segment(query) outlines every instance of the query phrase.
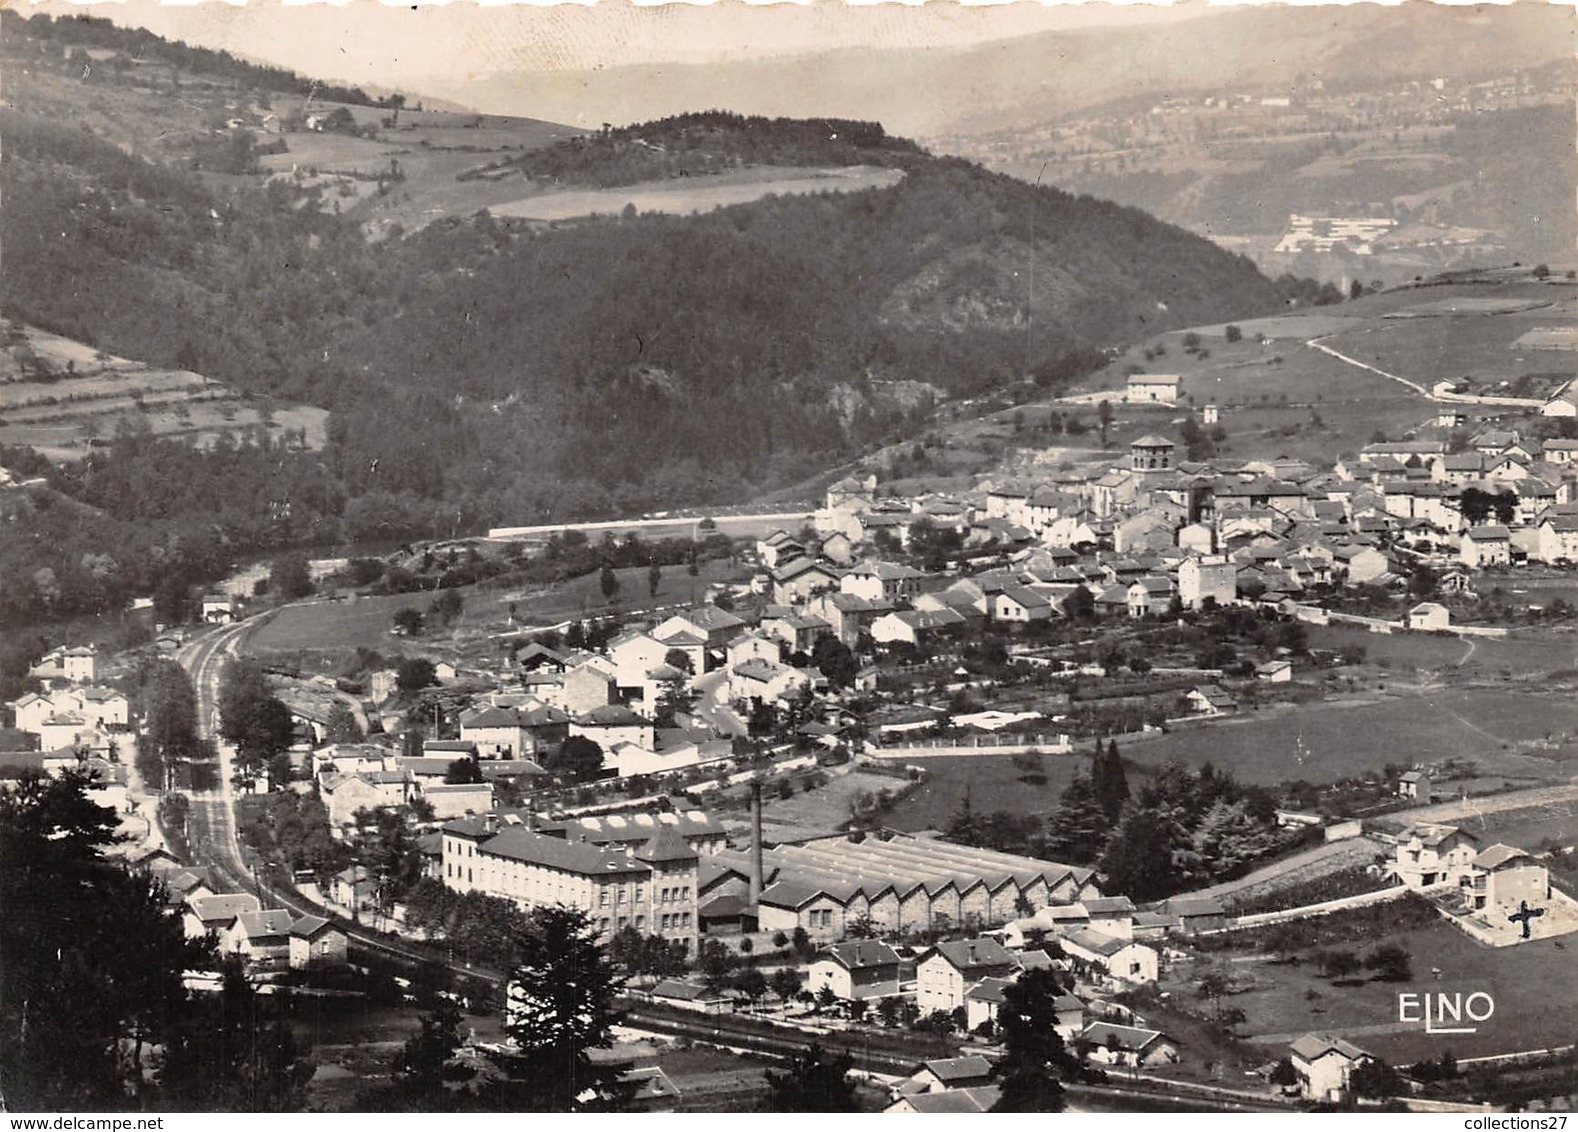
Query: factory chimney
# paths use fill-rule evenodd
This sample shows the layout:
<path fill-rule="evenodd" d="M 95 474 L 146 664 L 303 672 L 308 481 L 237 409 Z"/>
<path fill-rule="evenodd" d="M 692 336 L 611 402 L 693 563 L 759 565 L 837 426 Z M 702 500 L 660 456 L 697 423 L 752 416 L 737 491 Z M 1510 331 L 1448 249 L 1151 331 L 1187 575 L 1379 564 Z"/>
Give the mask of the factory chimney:
<path fill-rule="evenodd" d="M 751 786 L 750 804 L 751 820 L 751 833 L 749 899 L 752 906 L 757 905 L 762 894 L 764 873 L 763 854 L 761 783 L 759 779 L 753 779 Z"/>

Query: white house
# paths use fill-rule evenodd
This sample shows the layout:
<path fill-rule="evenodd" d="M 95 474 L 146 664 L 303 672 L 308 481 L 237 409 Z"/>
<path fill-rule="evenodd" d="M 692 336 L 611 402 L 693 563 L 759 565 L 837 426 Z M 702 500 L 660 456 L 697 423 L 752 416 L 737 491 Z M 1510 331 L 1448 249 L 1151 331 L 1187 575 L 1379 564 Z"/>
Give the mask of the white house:
<path fill-rule="evenodd" d="M 1540 519 L 1537 528 L 1537 553 L 1540 561 L 1552 564 L 1564 561 L 1578 563 L 1578 513 L 1548 513 Z"/>
<path fill-rule="evenodd" d="M 1006 587 L 992 598 L 991 608 L 993 621 L 1022 624 L 1050 620 L 1054 614 L 1051 600 L 1041 593 L 1026 587 L 1014 585 Z"/>
<path fill-rule="evenodd" d="M 874 641 L 879 644 L 903 643 L 916 645 L 940 632 L 959 629 L 967 623 L 967 619 L 962 615 L 950 609 L 938 610 L 913 610 L 887 614 L 872 622 L 871 634 Z"/>
<path fill-rule="evenodd" d="M 1274 660 L 1258 666 L 1256 670 L 1256 678 L 1262 682 L 1273 683 L 1282 683 L 1291 682 L 1293 677 L 1293 664 L 1286 660 Z"/>
<path fill-rule="evenodd" d="M 202 618 L 205 623 L 214 624 L 226 624 L 235 621 L 239 611 L 237 599 L 231 594 L 206 594 L 202 600 Z"/>
<path fill-rule="evenodd" d="M 1445 882 L 1461 883 L 1471 875 L 1473 862 L 1478 853 L 1478 845 L 1472 836 L 1454 827 L 1422 823 L 1412 827 L 1400 836 L 1394 852 L 1392 871 L 1406 886 L 1417 889 Z"/>
<path fill-rule="evenodd" d="M 1343 1039 L 1329 1034 L 1311 1033 L 1297 1039 L 1291 1046 L 1290 1060 L 1299 1079 L 1301 1092 L 1306 1099 L 1320 1101 L 1339 1099 L 1346 1093 L 1353 1068 L 1371 1058 L 1366 1052 Z"/>
<path fill-rule="evenodd" d="M 1450 611 L 1445 607 L 1437 603 L 1425 602 L 1415 606 L 1408 611 L 1407 620 L 1408 628 L 1420 631 L 1444 631 L 1450 629 Z"/>
<path fill-rule="evenodd" d="M 1177 1063 L 1179 1056 L 1177 1044 L 1162 1032 L 1104 1021 L 1093 1021 L 1077 1037 L 1081 1047 L 1086 1049 L 1086 1060 L 1097 1064 L 1146 1068 Z"/>
<path fill-rule="evenodd" d="M 1204 558 L 1191 555 L 1178 565 L 1178 595 L 1185 608 L 1198 611 L 1209 601 L 1221 606 L 1230 605 L 1236 598 L 1236 564 L 1222 557 Z"/>
<path fill-rule="evenodd" d="M 1551 417 L 1578 417 L 1578 380 L 1570 383 L 1541 407 L 1541 415 Z"/>
<path fill-rule="evenodd" d="M 1144 944 L 1115 937 L 1091 928 L 1080 928 L 1070 932 L 1062 938 L 1061 945 L 1068 956 L 1085 962 L 1105 973 L 1113 981 L 1123 984 L 1155 983 L 1159 976 L 1159 956 L 1156 950 Z"/>
<path fill-rule="evenodd" d="M 923 953 L 916 965 L 916 1003 L 923 1015 L 936 1011 L 950 1012 L 964 1006 L 967 990 L 982 979 L 990 977 L 1006 977 L 1018 970 L 1013 955 L 993 938 L 981 938 L 940 943 Z"/>
<path fill-rule="evenodd" d="M 1552 897 L 1547 867 L 1521 849 L 1503 844 L 1495 844 L 1473 858 L 1470 880 L 1474 908 L 1488 911 L 1493 920 L 1511 910 L 1517 910 L 1526 901 L 1531 908 L 1544 907 Z"/>
<path fill-rule="evenodd" d="M 852 1000 L 878 999 L 899 994 L 900 960 L 898 954 L 885 943 L 874 939 L 858 939 L 835 944 L 821 952 L 810 967 L 808 989 L 815 993 L 827 986 L 839 999 Z"/>
<path fill-rule="evenodd" d="M 1511 558 L 1511 534 L 1507 527 L 1500 525 L 1484 525 L 1471 528 L 1462 535 L 1459 557 L 1464 565 L 1472 569 L 1509 565 Z"/>

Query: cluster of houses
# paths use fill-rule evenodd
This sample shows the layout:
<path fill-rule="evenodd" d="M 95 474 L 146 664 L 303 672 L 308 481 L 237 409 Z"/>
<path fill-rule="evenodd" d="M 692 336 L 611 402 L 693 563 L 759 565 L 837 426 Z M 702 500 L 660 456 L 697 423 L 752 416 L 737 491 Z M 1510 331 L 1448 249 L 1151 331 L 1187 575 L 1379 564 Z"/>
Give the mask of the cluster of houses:
<path fill-rule="evenodd" d="M 328 919 L 313 915 L 297 915 L 285 909 L 265 909 L 254 893 L 223 891 L 208 869 L 180 864 L 164 849 L 145 848 L 134 851 L 128 861 L 162 880 L 170 906 L 179 909 L 186 938 L 199 939 L 212 934 L 220 956 L 239 955 L 251 977 L 265 977 L 286 971 L 322 967 L 341 967 L 347 963 L 347 936 Z"/>
<path fill-rule="evenodd" d="M 1405 885 L 1416 890 L 1430 890 L 1455 895 L 1456 909 L 1471 919 L 1502 934 L 1509 934 L 1509 916 L 1529 907 L 1542 912 L 1557 900 L 1546 865 L 1522 849 L 1499 843 L 1482 848 L 1475 836 L 1458 827 L 1420 822 L 1398 833 L 1389 872 Z M 1572 930 L 1566 920 L 1553 917 L 1539 926 L 1551 933 Z M 1545 934 L 1531 929 L 1530 936 Z"/>
<path fill-rule="evenodd" d="M 130 741 L 130 706 L 127 697 L 116 689 L 97 684 L 98 662 L 96 651 L 88 647 L 60 647 L 47 654 L 28 673 L 41 682 L 42 688 L 10 703 L 15 729 L 36 737 L 40 751 L 117 761 L 121 746 Z"/>
<path fill-rule="evenodd" d="M 1117 468 L 1063 470 L 1031 482 L 996 481 L 960 497 L 877 498 L 873 481 L 844 480 L 832 486 L 815 516 L 816 540 L 777 531 L 758 542 L 757 553 L 767 571 L 756 583 L 779 606 L 778 619 L 849 641 L 862 629 L 877 643 L 916 642 L 975 620 L 1025 624 L 1058 616 L 1077 587 L 1092 593 L 1098 611 L 1136 617 L 1245 599 L 1294 599 L 1316 587 L 1396 582 L 1421 558 L 1465 571 L 1521 562 L 1578 563 L 1578 440 L 1535 441 L 1510 430 L 1486 429 L 1463 452 L 1449 452 L 1446 440 L 1381 441 L 1327 470 L 1295 459 L 1195 462 L 1177 459 L 1175 442 L 1152 434 L 1130 442 L 1128 460 Z M 959 535 L 961 573 L 929 575 L 897 563 L 855 560 L 857 551 L 891 540 L 902 549 L 919 523 Z M 1506 522 L 1463 515 L 1463 494 L 1471 488 L 1494 497 Z"/>

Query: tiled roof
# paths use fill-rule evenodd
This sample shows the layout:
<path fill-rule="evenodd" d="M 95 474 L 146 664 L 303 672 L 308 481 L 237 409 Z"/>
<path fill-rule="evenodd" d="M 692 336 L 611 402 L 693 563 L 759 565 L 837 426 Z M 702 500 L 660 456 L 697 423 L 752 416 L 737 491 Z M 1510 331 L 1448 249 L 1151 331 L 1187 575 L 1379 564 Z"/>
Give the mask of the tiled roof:
<path fill-rule="evenodd" d="M 1013 966 L 1013 955 L 996 940 L 989 937 L 982 937 L 977 939 L 946 942 L 935 945 L 927 955 L 939 954 L 958 970 L 967 971 L 988 967 Z"/>
<path fill-rule="evenodd" d="M 1329 1052 L 1335 1052 L 1351 1061 L 1360 1061 L 1368 1056 L 1365 1051 L 1341 1038 L 1327 1033 L 1311 1033 L 1297 1039 L 1291 1046 L 1292 1053 L 1307 1062 L 1314 1062 Z"/>
<path fill-rule="evenodd" d="M 846 941 L 829 947 L 826 953 L 839 965 L 851 971 L 883 966 L 898 966 L 899 956 L 891 947 L 879 940 L 868 939 Z"/>

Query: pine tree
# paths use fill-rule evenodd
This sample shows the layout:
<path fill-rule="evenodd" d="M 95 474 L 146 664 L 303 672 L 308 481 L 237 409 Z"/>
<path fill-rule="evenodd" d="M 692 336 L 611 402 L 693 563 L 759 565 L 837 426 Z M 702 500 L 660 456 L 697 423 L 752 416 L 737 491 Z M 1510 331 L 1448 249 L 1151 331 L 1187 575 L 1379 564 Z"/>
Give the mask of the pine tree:
<path fill-rule="evenodd" d="M 1092 764 L 1091 779 L 1092 789 L 1097 803 L 1111 822 L 1117 822 L 1123 806 L 1130 799 L 1130 792 L 1125 773 L 1115 740 L 1109 740 L 1104 752 L 1099 743 Z"/>
<path fill-rule="evenodd" d="M 817 1113 L 849 1113 L 858 1111 L 854 1083 L 849 1076 L 853 1058 L 847 1053 L 830 1055 L 817 1044 L 813 1044 L 807 1049 L 792 1055 L 788 1070 L 783 1073 L 767 1073 L 770 1095 L 768 1110 L 772 1112 Z"/>
<path fill-rule="evenodd" d="M 994 1070 L 1002 1092 L 992 1112 L 1062 1112 L 1066 1100 L 1060 1079 L 1078 1068 L 1055 1029 L 1057 1019 L 1055 1001 L 1063 989 L 1051 969 L 1030 970 L 1006 989 L 998 1018 L 998 1031 L 1007 1052 Z"/>
<path fill-rule="evenodd" d="M 511 1060 L 509 1080 L 498 1085 L 491 1109 L 501 1102 L 513 1111 L 554 1112 L 603 1111 L 618 1109 L 627 1098 L 618 1067 L 592 1063 L 588 1050 L 611 1047 L 618 1016 L 613 1003 L 623 986 L 588 914 L 578 909 L 555 905 L 534 908 L 527 929 L 517 934 L 515 944 L 520 957 L 509 986 L 506 1030 L 520 1051 Z"/>
<path fill-rule="evenodd" d="M 1177 875 L 1174 864 L 1171 824 L 1152 810 L 1140 809 L 1132 812 L 1114 834 L 1101 859 L 1100 869 L 1107 879 L 1106 888 L 1129 896 L 1136 901 L 1156 900 L 1169 895 L 1176 889 Z"/>
<path fill-rule="evenodd" d="M 1112 830 L 1112 824 L 1097 800 L 1091 780 L 1087 776 L 1077 774 L 1061 795 L 1059 807 L 1048 821 L 1046 831 L 1048 851 L 1058 860 L 1074 864 L 1084 864 L 1094 861 L 1100 854 Z"/>

